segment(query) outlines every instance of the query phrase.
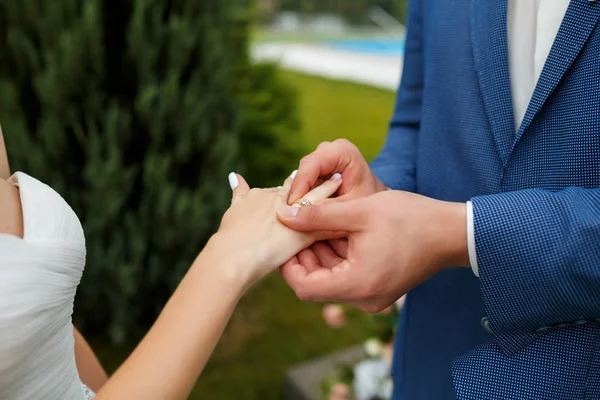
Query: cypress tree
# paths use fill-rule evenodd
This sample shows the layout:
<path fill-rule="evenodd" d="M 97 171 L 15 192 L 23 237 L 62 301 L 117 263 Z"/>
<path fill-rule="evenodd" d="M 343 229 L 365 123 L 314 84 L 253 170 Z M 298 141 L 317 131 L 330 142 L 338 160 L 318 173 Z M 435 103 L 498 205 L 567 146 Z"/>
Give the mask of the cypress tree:
<path fill-rule="evenodd" d="M 147 328 L 218 223 L 231 197 L 226 178 L 229 171 L 248 172 L 251 184 L 272 184 L 294 168 L 289 163 L 297 157 L 295 93 L 281 82 L 273 65 L 251 65 L 248 54 L 248 16 L 246 5 L 238 1 L 206 0 L 3 0 L 0 4 L 0 117 L 13 170 L 22 170 L 49 184 L 66 198 L 82 221 L 87 239 L 87 268 L 76 298 L 75 315 L 78 323 L 90 331 L 108 334 L 115 342 L 121 342 Z"/>

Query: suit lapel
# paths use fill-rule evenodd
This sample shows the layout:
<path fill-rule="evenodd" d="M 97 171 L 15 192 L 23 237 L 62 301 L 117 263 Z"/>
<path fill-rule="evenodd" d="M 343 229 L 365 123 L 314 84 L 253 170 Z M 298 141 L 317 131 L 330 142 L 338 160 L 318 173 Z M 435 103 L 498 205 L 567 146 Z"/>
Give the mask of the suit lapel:
<path fill-rule="evenodd" d="M 471 37 L 473 48 L 475 65 L 486 112 L 498 151 L 504 165 L 507 161 L 515 135 L 514 119 L 511 93 L 508 51 L 507 16 L 508 0 L 472 0 L 471 7 Z"/>
<path fill-rule="evenodd" d="M 521 126 L 515 137 L 511 148 L 511 152 L 522 136 L 566 72 L 570 67 L 589 37 L 597 23 L 600 16 L 600 3 L 584 0 L 572 0 L 568 8 L 541 74 Z"/>

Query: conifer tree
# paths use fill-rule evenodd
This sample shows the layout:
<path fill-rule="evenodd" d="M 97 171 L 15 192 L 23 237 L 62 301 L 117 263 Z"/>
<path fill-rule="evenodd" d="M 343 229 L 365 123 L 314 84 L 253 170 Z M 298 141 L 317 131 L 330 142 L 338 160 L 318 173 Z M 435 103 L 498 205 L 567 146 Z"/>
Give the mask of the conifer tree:
<path fill-rule="evenodd" d="M 248 15 L 241 1 L 203 0 L 3 0 L 0 4 L 0 117 L 13 170 L 22 170 L 53 186 L 71 205 L 82 221 L 87 239 L 87 267 L 76 298 L 75 317 L 86 329 L 108 334 L 115 341 L 124 341 L 148 327 L 218 223 L 231 198 L 226 176 L 231 171 L 249 172 L 250 183 L 257 185 L 272 184 L 294 168 L 289 162 L 297 158 L 295 103 L 294 93 L 282 83 L 272 65 L 251 65 L 248 54 Z"/>

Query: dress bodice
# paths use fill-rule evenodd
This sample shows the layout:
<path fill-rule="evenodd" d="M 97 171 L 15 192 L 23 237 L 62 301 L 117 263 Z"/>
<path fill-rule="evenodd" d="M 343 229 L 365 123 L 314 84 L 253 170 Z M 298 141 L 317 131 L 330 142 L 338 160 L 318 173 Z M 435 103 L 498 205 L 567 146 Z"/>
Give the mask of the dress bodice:
<path fill-rule="evenodd" d="M 17 173 L 8 181 L 19 187 L 23 216 L 24 235 L 23 239 L 7 234 L 0 234 L 0 399 L 7 400 L 81 400 L 86 398 L 75 363 L 72 317 L 74 297 L 84 269 L 86 252 L 83 230 L 77 216 L 61 196 L 48 186 L 23 173 Z"/>

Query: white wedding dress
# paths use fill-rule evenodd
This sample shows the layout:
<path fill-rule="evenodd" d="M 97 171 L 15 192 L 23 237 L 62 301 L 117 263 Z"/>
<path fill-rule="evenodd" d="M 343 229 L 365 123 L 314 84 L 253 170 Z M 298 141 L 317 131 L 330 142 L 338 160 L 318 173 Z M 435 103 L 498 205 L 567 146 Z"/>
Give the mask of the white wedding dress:
<path fill-rule="evenodd" d="M 23 212 L 24 239 L 7 234 L 0 234 L 0 400 L 83 400 L 92 398 L 93 394 L 81 383 L 75 361 L 72 317 L 74 297 L 84 269 L 86 252 L 84 234 L 78 218 L 62 197 L 46 185 L 23 173 L 17 173 L 8 181 L 19 186 Z"/>

